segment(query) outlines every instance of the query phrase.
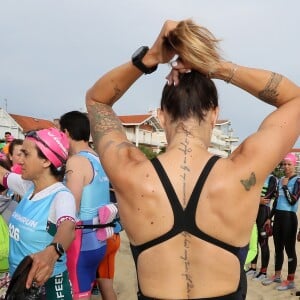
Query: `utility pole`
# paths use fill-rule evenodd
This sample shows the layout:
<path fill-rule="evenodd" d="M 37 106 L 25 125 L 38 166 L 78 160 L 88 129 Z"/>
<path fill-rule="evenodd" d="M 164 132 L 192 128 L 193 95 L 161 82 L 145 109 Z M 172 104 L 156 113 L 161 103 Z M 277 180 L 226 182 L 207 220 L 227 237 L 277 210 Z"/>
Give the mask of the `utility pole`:
<path fill-rule="evenodd" d="M 5 107 L 6 113 L 7 111 L 7 100 L 8 99 L 4 98 Z"/>

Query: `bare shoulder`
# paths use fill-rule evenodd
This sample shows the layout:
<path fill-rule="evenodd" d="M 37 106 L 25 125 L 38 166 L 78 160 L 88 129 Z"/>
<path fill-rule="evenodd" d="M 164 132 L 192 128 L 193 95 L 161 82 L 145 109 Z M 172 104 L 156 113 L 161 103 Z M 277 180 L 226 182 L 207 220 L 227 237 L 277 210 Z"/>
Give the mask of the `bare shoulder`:
<path fill-rule="evenodd" d="M 125 180 L 130 180 L 131 174 L 136 174 L 140 168 L 146 164 L 149 160 L 142 151 L 131 143 L 127 141 L 123 141 L 115 146 L 111 146 L 108 150 L 106 154 L 100 158 L 102 164 L 105 170 L 105 171 L 112 181 L 119 181 L 120 179 Z"/>
<path fill-rule="evenodd" d="M 77 177 L 87 177 L 87 175 L 90 179 L 93 173 L 93 169 L 90 162 L 86 157 L 77 155 L 73 155 L 68 158 L 66 165 L 66 179 L 76 176 Z"/>
<path fill-rule="evenodd" d="M 69 157 L 66 164 L 67 170 L 70 167 L 76 168 L 78 167 L 79 169 L 81 165 L 81 167 L 89 164 L 89 160 L 86 157 L 78 155 L 73 155 Z"/>
<path fill-rule="evenodd" d="M 216 180 L 215 188 L 219 187 L 222 190 L 230 190 L 237 193 L 246 193 L 254 191 L 256 192 L 260 187 L 264 180 L 263 172 L 260 171 L 257 167 L 257 165 L 250 160 L 247 160 L 240 155 L 240 156 L 231 157 L 220 159 L 218 163 L 214 169 L 214 177 Z"/>
<path fill-rule="evenodd" d="M 125 195 L 134 194 L 139 194 L 141 190 L 151 189 L 150 186 L 153 186 L 153 181 L 156 176 L 153 176 L 155 171 L 149 159 L 142 154 L 140 158 L 125 160 L 116 167 L 119 170 L 109 176 L 112 183 L 115 189 L 120 193 Z"/>

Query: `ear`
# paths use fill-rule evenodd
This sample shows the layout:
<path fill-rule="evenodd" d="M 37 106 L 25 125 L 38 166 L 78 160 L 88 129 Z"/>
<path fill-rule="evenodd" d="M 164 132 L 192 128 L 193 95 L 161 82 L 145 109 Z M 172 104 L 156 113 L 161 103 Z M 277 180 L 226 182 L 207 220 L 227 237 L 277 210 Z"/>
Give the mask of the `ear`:
<path fill-rule="evenodd" d="M 212 120 L 211 118 L 212 127 L 214 128 L 219 116 L 219 112 L 220 110 L 218 106 L 212 111 Z"/>
<path fill-rule="evenodd" d="M 65 133 L 65 134 L 69 139 L 70 135 L 67 129 L 63 129 L 65 130 L 60 130 Z"/>
<path fill-rule="evenodd" d="M 44 168 L 49 168 L 51 164 L 51 162 L 46 158 L 44 159 L 43 160 L 42 164 Z"/>
<path fill-rule="evenodd" d="M 159 107 L 159 109 L 157 109 L 157 116 L 160 124 L 163 128 L 164 130 L 165 128 L 165 118 L 163 110 L 162 111 Z"/>

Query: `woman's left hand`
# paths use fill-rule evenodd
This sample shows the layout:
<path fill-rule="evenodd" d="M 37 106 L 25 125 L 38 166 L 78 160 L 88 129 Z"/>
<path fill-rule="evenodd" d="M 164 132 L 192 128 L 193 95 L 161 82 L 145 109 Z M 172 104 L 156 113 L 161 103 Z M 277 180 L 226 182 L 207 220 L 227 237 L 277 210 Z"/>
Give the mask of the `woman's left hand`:
<path fill-rule="evenodd" d="M 175 86 L 179 84 L 179 74 L 183 73 L 187 73 L 191 72 L 191 69 L 189 65 L 183 63 L 181 59 L 179 58 L 177 58 L 177 59 L 169 63 L 172 68 L 171 71 L 166 77 L 168 84 L 169 85 L 173 85 Z"/>
<path fill-rule="evenodd" d="M 32 282 L 36 282 L 38 286 L 42 285 L 49 279 L 52 274 L 54 267 L 55 264 L 57 260 L 57 255 L 54 249 L 51 249 L 54 247 L 46 247 L 43 251 L 32 254 L 31 256 L 33 260 L 32 266 L 27 278 L 26 284 L 26 288 L 30 288 L 32 284 Z"/>

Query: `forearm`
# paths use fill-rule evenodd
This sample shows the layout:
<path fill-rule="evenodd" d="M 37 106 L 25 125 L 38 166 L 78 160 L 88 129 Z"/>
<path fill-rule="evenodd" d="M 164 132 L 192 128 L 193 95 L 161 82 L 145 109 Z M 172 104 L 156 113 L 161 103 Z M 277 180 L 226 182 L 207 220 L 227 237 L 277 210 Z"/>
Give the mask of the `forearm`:
<path fill-rule="evenodd" d="M 66 220 L 59 225 L 56 235 L 54 237 L 53 242 L 61 243 L 65 250 L 67 250 L 71 244 L 75 237 L 75 223 L 74 223 L 71 221 Z"/>
<path fill-rule="evenodd" d="M 300 88 L 288 79 L 281 75 L 267 70 L 250 68 L 242 66 L 236 65 L 230 62 L 225 62 L 220 64 L 219 68 L 211 76 L 215 78 L 227 81 L 248 92 L 268 104 L 278 107 L 296 98 L 300 98 Z"/>
<path fill-rule="evenodd" d="M 89 105 L 89 101 L 93 101 L 105 104 L 111 106 L 128 90 L 131 86 L 143 73 L 134 66 L 130 61 L 124 64 L 113 69 L 107 73 L 96 82 L 87 92 L 86 97 L 87 105 Z"/>
<path fill-rule="evenodd" d="M 291 205 L 295 205 L 298 201 L 300 197 L 300 179 L 298 179 L 295 184 L 292 192 L 291 193 L 286 185 L 283 185 L 282 187 L 283 191 L 286 198 Z"/>
<path fill-rule="evenodd" d="M 284 194 L 286 198 L 290 204 L 291 205 L 295 205 L 298 200 L 298 198 L 296 198 L 296 196 L 291 193 L 288 189 L 287 186 L 283 186 L 282 188 L 284 192 Z"/>

